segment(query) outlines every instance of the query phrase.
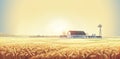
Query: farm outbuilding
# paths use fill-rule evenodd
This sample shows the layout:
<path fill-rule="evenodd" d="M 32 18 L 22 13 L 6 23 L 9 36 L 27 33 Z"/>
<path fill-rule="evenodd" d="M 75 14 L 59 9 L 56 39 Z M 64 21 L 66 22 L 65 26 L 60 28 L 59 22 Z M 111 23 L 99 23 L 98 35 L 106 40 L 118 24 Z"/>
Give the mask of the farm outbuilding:
<path fill-rule="evenodd" d="M 86 33 L 83 31 L 69 31 L 68 34 L 68 38 L 86 38 Z"/>

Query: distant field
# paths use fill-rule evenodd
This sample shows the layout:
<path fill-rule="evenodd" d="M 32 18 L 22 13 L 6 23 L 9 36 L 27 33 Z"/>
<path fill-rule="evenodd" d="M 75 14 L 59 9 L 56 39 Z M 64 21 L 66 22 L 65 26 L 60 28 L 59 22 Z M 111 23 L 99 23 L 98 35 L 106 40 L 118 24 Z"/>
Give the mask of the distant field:
<path fill-rule="evenodd" d="M 11 37 L 0 37 L 0 59 L 120 59 L 120 38 L 111 38 L 95 39 L 74 39 L 58 38 L 22 38 L 18 37 L 20 38 L 14 37 L 15 38 Z"/>

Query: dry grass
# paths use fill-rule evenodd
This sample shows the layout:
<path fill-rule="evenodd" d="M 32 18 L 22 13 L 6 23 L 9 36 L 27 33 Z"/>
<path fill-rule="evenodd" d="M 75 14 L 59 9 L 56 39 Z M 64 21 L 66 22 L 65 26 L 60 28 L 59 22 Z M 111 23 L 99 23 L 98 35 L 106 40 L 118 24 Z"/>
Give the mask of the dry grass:
<path fill-rule="evenodd" d="M 96 39 L 71 39 L 55 38 L 16 38 L 8 37 L 10 38 L 5 37 L 1 37 L 0 40 L 0 59 L 120 59 L 120 39 L 118 38 L 112 38 Z"/>

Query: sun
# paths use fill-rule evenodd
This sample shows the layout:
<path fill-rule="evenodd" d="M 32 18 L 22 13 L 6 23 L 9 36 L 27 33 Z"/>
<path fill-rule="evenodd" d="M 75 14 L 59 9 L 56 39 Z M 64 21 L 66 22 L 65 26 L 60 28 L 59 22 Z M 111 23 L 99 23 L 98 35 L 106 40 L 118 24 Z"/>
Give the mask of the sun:
<path fill-rule="evenodd" d="M 50 25 L 51 31 L 59 35 L 60 34 L 62 34 L 65 30 L 66 32 L 66 30 L 68 26 L 67 22 L 64 20 L 53 20 Z"/>

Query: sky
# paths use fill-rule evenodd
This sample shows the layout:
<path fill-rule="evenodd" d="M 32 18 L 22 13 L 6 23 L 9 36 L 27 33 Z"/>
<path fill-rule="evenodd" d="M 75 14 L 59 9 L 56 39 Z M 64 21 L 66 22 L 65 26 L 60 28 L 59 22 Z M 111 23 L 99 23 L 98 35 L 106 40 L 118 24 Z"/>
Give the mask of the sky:
<path fill-rule="evenodd" d="M 120 30 L 119 23 L 120 20 L 119 16 L 120 14 L 119 9 L 119 4 L 120 2 L 117 2 L 120 0 L 0 0 L 0 32 L 3 33 L 18 35 L 59 35 L 70 30 L 77 30 L 84 31 L 89 35 L 95 34 L 98 35 L 99 31 L 98 27 L 96 27 L 100 24 L 102 24 L 102 32 L 103 36 L 119 36 L 120 34 L 118 31 Z"/>
<path fill-rule="evenodd" d="M 4 26 L 4 11 L 3 13 L 4 9 L 4 0 L 0 0 L 0 32 L 4 32 L 5 27 Z"/>
<path fill-rule="evenodd" d="M 115 11 L 116 15 L 116 21 L 115 19 L 116 23 L 115 21 L 116 25 L 115 23 L 116 27 L 115 25 L 116 29 L 116 33 L 115 31 L 116 35 L 120 35 L 120 31 L 119 33 L 120 27 L 120 0 L 115 0 L 114 4 L 115 8 L 116 13 Z"/>

